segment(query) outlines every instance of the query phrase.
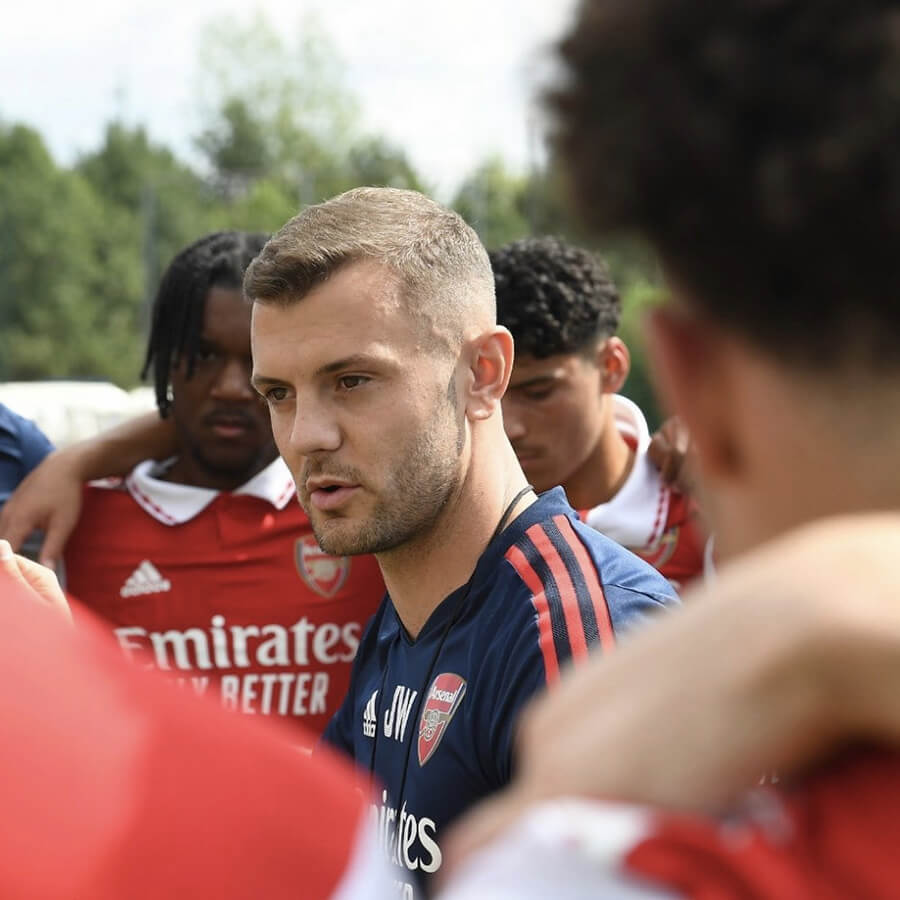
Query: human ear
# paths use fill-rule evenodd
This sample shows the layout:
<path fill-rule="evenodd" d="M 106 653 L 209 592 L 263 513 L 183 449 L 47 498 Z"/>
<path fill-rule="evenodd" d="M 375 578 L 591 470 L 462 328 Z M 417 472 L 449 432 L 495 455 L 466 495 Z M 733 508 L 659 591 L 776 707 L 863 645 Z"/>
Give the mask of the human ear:
<path fill-rule="evenodd" d="M 618 393 L 624 384 L 630 369 L 630 353 L 624 342 L 619 338 L 614 336 L 608 339 L 597 347 L 597 363 L 600 373 L 602 393 Z"/>
<path fill-rule="evenodd" d="M 489 331 L 482 334 L 470 342 L 468 385 L 465 403 L 466 415 L 473 420 L 487 419 L 499 410 L 501 399 L 506 391 L 511 374 L 514 356 L 513 339 L 509 331 L 501 326 L 496 326 Z"/>
<path fill-rule="evenodd" d="M 690 434 L 702 480 L 731 479 L 739 473 L 741 466 L 739 431 L 735 417 L 740 401 L 729 360 L 728 343 L 718 330 L 701 322 L 689 313 L 670 306 L 663 306 L 652 311 L 646 321 L 646 337 L 654 383 L 663 406 L 671 413 L 676 413 L 682 418 Z"/>

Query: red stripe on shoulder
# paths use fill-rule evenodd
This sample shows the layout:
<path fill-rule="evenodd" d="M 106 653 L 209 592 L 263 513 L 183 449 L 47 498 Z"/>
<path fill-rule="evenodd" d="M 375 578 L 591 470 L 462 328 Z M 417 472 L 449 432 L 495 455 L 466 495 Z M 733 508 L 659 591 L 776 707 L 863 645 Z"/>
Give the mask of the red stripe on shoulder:
<path fill-rule="evenodd" d="M 543 526 L 539 522 L 525 532 L 546 563 L 557 586 L 568 633 L 573 662 L 578 663 L 589 655 L 584 630 L 584 626 L 574 585 L 566 565 Z"/>
<path fill-rule="evenodd" d="M 579 566 L 588 589 L 593 604 L 601 647 L 606 651 L 613 649 L 615 645 L 615 638 L 607 602 L 594 564 L 567 516 L 560 514 L 554 517 L 554 521 L 573 553 Z"/>
<path fill-rule="evenodd" d="M 560 674 L 559 663 L 555 649 L 549 607 L 542 582 L 520 549 L 514 545 L 505 553 L 505 558 L 514 568 L 531 592 L 533 603 L 537 612 L 539 643 L 544 662 L 548 684 L 552 685 L 559 681 Z"/>

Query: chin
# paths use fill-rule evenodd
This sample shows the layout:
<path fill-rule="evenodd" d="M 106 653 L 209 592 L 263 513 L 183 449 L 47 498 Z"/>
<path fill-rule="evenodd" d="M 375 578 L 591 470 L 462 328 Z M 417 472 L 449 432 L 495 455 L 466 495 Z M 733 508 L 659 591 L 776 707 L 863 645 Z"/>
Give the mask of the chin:
<path fill-rule="evenodd" d="M 314 530 L 319 546 L 327 554 L 338 557 L 361 555 L 373 552 L 372 548 L 351 536 L 318 533 Z"/>
<path fill-rule="evenodd" d="M 541 494 L 563 483 L 559 480 L 548 479 L 546 476 L 542 477 L 537 476 L 526 471 L 525 475 L 528 483 L 532 486 L 536 493 Z"/>
<path fill-rule="evenodd" d="M 361 543 L 358 531 L 341 527 L 339 523 L 317 520 L 307 511 L 317 541 L 321 549 L 331 556 L 349 556 L 369 552 L 365 548 L 358 549 Z"/>
<path fill-rule="evenodd" d="M 259 466 L 263 458 L 260 452 L 251 453 L 242 448 L 233 452 L 224 452 L 220 450 L 203 453 L 203 461 L 210 470 L 218 472 L 224 475 L 232 475 L 239 476 Z"/>

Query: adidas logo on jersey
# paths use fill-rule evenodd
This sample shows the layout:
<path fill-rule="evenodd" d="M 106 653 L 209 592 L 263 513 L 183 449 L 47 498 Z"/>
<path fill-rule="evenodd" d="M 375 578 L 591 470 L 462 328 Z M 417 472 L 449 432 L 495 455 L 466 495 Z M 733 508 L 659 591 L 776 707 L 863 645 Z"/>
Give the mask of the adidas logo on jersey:
<path fill-rule="evenodd" d="M 372 693 L 364 709 L 363 716 L 363 733 L 366 738 L 374 738 L 376 729 L 377 718 L 376 703 L 378 689 Z"/>
<path fill-rule="evenodd" d="M 171 582 L 163 577 L 157 568 L 149 560 L 144 560 L 128 578 L 120 590 L 120 595 L 124 598 L 171 591 Z"/>

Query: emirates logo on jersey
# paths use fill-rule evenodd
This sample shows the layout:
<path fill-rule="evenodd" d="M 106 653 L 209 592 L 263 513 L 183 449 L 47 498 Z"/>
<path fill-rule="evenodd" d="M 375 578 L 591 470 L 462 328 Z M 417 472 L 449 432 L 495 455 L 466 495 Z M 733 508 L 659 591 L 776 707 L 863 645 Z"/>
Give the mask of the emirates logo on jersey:
<path fill-rule="evenodd" d="M 428 691 L 420 719 L 417 750 L 420 766 L 424 766 L 434 753 L 455 713 L 459 707 L 466 691 L 466 680 L 453 673 L 441 673 L 434 679 Z"/>
<path fill-rule="evenodd" d="M 310 588 L 321 596 L 328 598 L 333 597 L 344 585 L 349 575 L 351 562 L 349 558 L 329 555 L 319 547 L 314 535 L 310 534 L 298 540 L 295 545 L 295 560 L 299 574 Z"/>

